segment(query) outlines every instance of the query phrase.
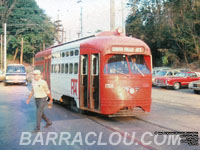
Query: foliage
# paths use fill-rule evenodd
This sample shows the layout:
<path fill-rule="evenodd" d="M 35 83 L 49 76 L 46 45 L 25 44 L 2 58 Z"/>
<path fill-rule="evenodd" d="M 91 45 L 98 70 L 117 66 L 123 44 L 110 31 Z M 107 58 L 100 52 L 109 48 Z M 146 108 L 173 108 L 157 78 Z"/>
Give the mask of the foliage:
<path fill-rule="evenodd" d="M 36 0 L 0 0 L 0 34 L 2 34 L 5 21 L 7 23 L 8 43 L 8 54 L 10 54 L 14 55 L 15 51 L 17 48 L 21 51 L 21 43 L 22 37 L 24 40 L 24 60 L 30 62 L 30 58 L 32 58 L 36 52 L 37 52 L 43 49 L 44 45 L 47 47 L 51 46 L 53 44 L 55 35 L 55 26 L 45 14 L 43 10 L 39 8 L 35 1 Z M 19 58 L 19 53 L 18 56 Z"/>
<path fill-rule="evenodd" d="M 127 28 L 127 34 L 131 36 L 137 37 L 145 41 L 151 48 L 154 62 L 154 65 L 160 65 L 164 64 L 171 65 L 178 62 L 175 60 L 180 60 L 180 62 L 189 63 L 195 61 L 200 61 L 200 1 L 196 0 L 135 0 L 129 0 L 128 6 L 132 8 L 131 13 L 127 19 L 126 30 Z M 164 52 L 159 51 L 161 49 L 168 49 Z M 172 55 L 174 57 L 168 57 Z M 174 58 L 174 61 L 171 59 Z"/>

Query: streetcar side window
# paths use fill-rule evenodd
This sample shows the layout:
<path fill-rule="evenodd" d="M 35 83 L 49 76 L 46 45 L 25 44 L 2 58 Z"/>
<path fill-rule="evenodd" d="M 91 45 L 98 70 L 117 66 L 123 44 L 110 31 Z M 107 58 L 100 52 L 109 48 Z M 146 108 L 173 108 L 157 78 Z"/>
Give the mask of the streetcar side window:
<path fill-rule="evenodd" d="M 75 56 L 78 56 L 79 54 L 79 50 L 75 50 Z"/>
<path fill-rule="evenodd" d="M 68 74 L 68 64 L 65 64 L 65 74 Z"/>
<path fill-rule="evenodd" d="M 60 73 L 61 69 L 59 68 L 61 68 L 59 63 L 58 65 L 58 73 Z"/>
<path fill-rule="evenodd" d="M 69 55 L 69 51 L 66 51 L 66 57 L 70 56 Z"/>
<path fill-rule="evenodd" d="M 65 57 L 65 52 L 62 52 L 62 57 Z"/>
<path fill-rule="evenodd" d="M 54 73 L 57 73 L 57 64 L 55 64 L 54 67 Z"/>
<path fill-rule="evenodd" d="M 61 64 L 61 73 L 64 73 L 64 64 Z"/>
<path fill-rule="evenodd" d="M 87 62 L 88 60 L 87 56 L 81 56 L 81 63 L 82 61 L 81 65 L 82 63 L 81 70 L 81 74 L 83 75 L 87 75 L 87 64 L 88 66 Z"/>
<path fill-rule="evenodd" d="M 43 61 L 44 59 L 44 57 L 37 57 L 36 56 L 35 61 Z"/>
<path fill-rule="evenodd" d="M 70 51 L 70 56 L 73 56 L 74 55 L 74 51 Z"/>
<path fill-rule="evenodd" d="M 73 63 L 70 63 L 69 68 L 69 74 L 72 74 L 73 72 Z"/>
<path fill-rule="evenodd" d="M 92 75 L 98 75 L 98 67 L 99 69 L 98 64 L 98 55 L 92 55 Z"/>
<path fill-rule="evenodd" d="M 74 66 L 74 74 L 78 74 L 78 63 L 75 63 Z"/>
<path fill-rule="evenodd" d="M 54 69 L 54 65 L 51 65 L 51 73 L 53 73 Z"/>

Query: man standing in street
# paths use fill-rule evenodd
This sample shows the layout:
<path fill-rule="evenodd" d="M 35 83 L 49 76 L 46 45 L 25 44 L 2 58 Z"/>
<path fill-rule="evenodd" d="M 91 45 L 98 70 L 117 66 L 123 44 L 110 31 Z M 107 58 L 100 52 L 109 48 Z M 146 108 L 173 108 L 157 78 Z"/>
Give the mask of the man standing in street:
<path fill-rule="evenodd" d="M 35 133 L 40 131 L 40 127 L 41 119 L 44 119 L 46 121 L 46 125 L 45 128 L 46 128 L 53 124 L 52 123 L 47 117 L 44 112 L 45 106 L 46 108 L 48 104 L 47 99 L 48 96 L 50 98 L 50 102 L 52 105 L 53 100 L 49 89 L 46 81 L 42 79 L 41 78 L 41 74 L 40 70 L 34 70 L 33 74 L 32 89 L 30 94 L 26 102 L 28 105 L 30 102 L 30 100 L 32 96 L 34 96 L 37 110 L 37 124 L 36 128 L 31 132 L 34 133 Z"/>

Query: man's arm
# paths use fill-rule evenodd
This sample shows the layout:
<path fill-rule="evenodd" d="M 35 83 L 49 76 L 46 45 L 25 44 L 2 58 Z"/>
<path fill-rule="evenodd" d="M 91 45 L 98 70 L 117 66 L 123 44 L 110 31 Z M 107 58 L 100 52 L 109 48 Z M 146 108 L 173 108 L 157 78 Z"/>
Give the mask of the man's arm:
<path fill-rule="evenodd" d="M 30 94 L 29 95 L 27 101 L 26 99 L 26 104 L 29 104 L 30 102 L 30 100 L 33 95 L 33 89 L 32 89 Z"/>
<path fill-rule="evenodd" d="M 52 105 L 53 101 L 53 97 L 52 99 L 51 93 L 49 93 L 46 95 L 50 98 L 50 102 Z"/>
<path fill-rule="evenodd" d="M 49 90 L 47 82 L 44 80 L 44 89 L 47 95 L 50 99 L 50 103 L 53 103 L 53 99 L 51 95 L 50 90 Z"/>

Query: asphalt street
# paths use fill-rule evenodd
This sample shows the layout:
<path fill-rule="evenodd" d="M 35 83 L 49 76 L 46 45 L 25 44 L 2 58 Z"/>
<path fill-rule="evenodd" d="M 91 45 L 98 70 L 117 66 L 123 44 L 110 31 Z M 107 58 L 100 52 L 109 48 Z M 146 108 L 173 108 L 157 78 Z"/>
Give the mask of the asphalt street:
<path fill-rule="evenodd" d="M 179 131 L 184 132 L 200 132 L 200 95 L 194 94 L 192 90 L 188 89 L 183 89 L 176 91 L 168 89 L 154 88 L 152 90 L 152 108 L 150 113 L 140 113 L 133 117 L 114 118 L 110 118 L 96 114 L 80 114 L 68 109 L 63 105 L 54 103 L 52 109 L 45 109 L 46 113 L 53 122 L 53 125 L 46 129 L 44 127 L 46 122 L 42 122 L 41 127 L 41 132 L 38 134 L 31 134 L 31 131 L 35 128 L 36 111 L 34 99 L 33 98 L 28 106 L 26 103 L 26 99 L 28 96 L 30 88 L 25 86 L 17 85 L 4 86 L 3 83 L 0 83 L 0 150 L 9 149 L 15 150 L 22 149 L 36 149 L 40 150 L 45 149 L 56 149 L 60 150 L 67 149 L 71 150 L 76 149 L 86 150 L 101 149 L 109 150 L 113 149 L 118 150 L 128 150 L 137 149 L 141 150 L 150 149 L 162 149 L 166 150 L 177 149 L 183 150 L 184 149 L 200 149 L 200 146 L 189 146 L 187 143 L 173 144 L 165 142 L 162 143 L 164 136 L 158 135 L 160 136 L 155 137 L 156 132 L 164 131 L 169 132 Z M 64 140 L 60 142 L 62 135 L 63 134 L 70 137 L 67 142 Z M 53 141 L 47 141 L 48 137 L 58 137 Z M 135 134 L 135 139 L 131 139 L 134 132 Z M 126 142 L 133 143 L 129 145 L 124 143 Z M 30 136 L 28 140 L 24 136 Z"/>

